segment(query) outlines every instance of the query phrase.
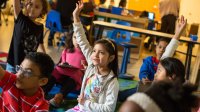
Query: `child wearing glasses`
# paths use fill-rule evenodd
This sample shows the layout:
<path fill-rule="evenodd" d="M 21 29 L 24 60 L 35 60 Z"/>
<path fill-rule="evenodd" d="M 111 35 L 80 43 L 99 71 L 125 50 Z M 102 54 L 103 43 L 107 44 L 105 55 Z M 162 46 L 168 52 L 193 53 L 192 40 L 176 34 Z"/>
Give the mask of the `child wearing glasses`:
<path fill-rule="evenodd" d="M 52 59 L 46 54 L 38 52 L 31 52 L 26 55 L 26 56 L 21 65 L 16 65 L 16 71 L 17 71 L 16 75 L 6 71 L 2 69 L 1 65 L 0 68 L 0 87 L 1 87 L 3 91 L 1 96 L 0 97 L 0 110 L 4 112 L 9 112 L 13 111 L 18 112 L 22 111 L 27 112 L 35 112 L 37 111 L 48 112 L 49 106 L 48 102 L 44 98 L 44 93 L 41 87 L 39 86 L 43 86 L 48 83 L 48 78 L 51 73 L 52 72 L 54 67 L 54 63 Z"/>

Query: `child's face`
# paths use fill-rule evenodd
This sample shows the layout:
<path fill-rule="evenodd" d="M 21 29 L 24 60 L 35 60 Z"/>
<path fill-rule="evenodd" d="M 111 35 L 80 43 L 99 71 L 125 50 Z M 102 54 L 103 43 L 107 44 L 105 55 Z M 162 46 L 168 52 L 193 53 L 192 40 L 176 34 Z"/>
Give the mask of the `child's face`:
<path fill-rule="evenodd" d="M 72 41 L 75 48 L 79 48 L 79 46 L 76 40 L 76 37 L 74 33 L 73 36 Z"/>
<path fill-rule="evenodd" d="M 29 4 L 28 2 L 27 9 L 28 16 L 32 19 L 35 19 L 39 17 L 42 12 L 43 7 L 42 4 L 41 0 L 31 0 Z"/>
<path fill-rule="evenodd" d="M 91 54 L 91 59 L 94 65 L 97 65 L 101 67 L 107 67 L 110 62 L 110 56 L 108 52 L 104 46 L 105 45 L 100 44 L 96 44 L 93 49 L 92 56 Z"/>
<path fill-rule="evenodd" d="M 154 79 L 156 81 L 162 81 L 168 79 L 168 76 L 167 76 L 165 68 L 160 64 L 158 64 L 158 66 Z"/>
<path fill-rule="evenodd" d="M 165 41 L 161 41 L 157 44 L 156 49 L 156 54 L 157 58 L 159 58 L 160 59 L 165 50 L 166 46 L 167 48 L 168 43 Z"/>
<path fill-rule="evenodd" d="M 31 89 L 38 88 L 40 85 L 41 87 L 40 82 L 40 80 L 43 78 L 40 78 L 41 74 L 39 67 L 33 62 L 27 59 L 25 59 L 21 64 L 19 68 L 18 66 L 18 72 L 15 74 L 17 75 L 16 86 L 18 89 L 26 90 L 27 89 Z"/>

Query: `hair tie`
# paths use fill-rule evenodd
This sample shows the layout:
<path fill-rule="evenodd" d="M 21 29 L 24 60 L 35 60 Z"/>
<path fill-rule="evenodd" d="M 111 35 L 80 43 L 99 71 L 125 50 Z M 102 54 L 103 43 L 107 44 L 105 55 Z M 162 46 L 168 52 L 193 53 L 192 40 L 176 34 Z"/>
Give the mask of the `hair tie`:
<path fill-rule="evenodd" d="M 102 38 L 105 40 L 112 45 L 112 46 L 115 52 L 115 46 L 111 40 L 107 38 Z"/>
<path fill-rule="evenodd" d="M 127 101 L 132 101 L 139 105 L 145 112 L 162 112 L 162 111 L 159 106 L 155 103 L 153 99 L 152 99 L 147 95 L 144 93 L 136 93 L 132 95 L 133 96 L 128 97 Z"/>

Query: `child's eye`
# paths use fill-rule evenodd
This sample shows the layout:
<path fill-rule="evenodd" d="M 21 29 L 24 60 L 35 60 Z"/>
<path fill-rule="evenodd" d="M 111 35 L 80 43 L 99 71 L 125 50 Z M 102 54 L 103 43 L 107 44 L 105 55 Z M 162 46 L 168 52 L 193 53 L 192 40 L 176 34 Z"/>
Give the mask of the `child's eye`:
<path fill-rule="evenodd" d="M 96 52 L 94 49 L 92 52 Z"/>
<path fill-rule="evenodd" d="M 104 52 L 99 52 L 102 54 L 104 54 Z"/>
<path fill-rule="evenodd" d="M 31 70 L 26 70 L 24 71 L 24 75 L 26 75 L 28 77 L 32 76 L 32 74 L 33 74 Z"/>

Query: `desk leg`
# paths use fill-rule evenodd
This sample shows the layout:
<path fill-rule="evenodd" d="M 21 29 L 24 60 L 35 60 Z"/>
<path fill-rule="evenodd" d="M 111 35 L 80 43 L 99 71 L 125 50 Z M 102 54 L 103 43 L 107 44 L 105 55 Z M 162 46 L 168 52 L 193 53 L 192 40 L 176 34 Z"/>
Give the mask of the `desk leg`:
<path fill-rule="evenodd" d="M 129 48 L 125 48 L 124 50 L 122 62 L 120 72 L 120 74 L 125 74 L 126 72 L 128 60 L 129 52 Z"/>
<path fill-rule="evenodd" d="M 102 38 L 102 36 L 104 28 L 103 26 L 99 26 L 98 33 L 97 34 L 97 38 L 96 36 L 95 41 Z"/>
<path fill-rule="evenodd" d="M 186 59 L 186 63 L 185 61 L 186 65 L 185 64 L 186 68 L 186 80 L 189 80 L 190 70 L 191 66 L 190 68 L 192 56 L 193 44 L 192 43 L 188 43 L 187 54 Z"/>
<path fill-rule="evenodd" d="M 190 50 L 189 46 L 189 42 L 188 44 L 186 56 L 185 63 L 185 70 L 187 70 L 188 61 L 189 53 L 189 48 Z"/>
<path fill-rule="evenodd" d="M 128 61 L 129 59 L 130 52 L 130 48 L 125 48 L 124 51 L 122 62 L 120 71 L 119 76 L 119 78 L 128 79 L 132 80 L 134 77 L 134 76 L 126 74 Z"/>

